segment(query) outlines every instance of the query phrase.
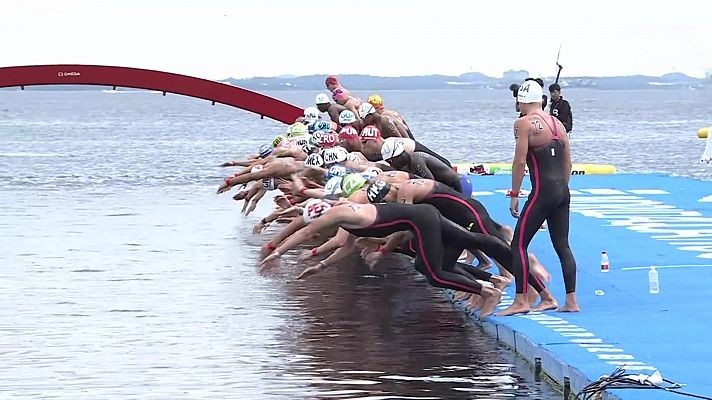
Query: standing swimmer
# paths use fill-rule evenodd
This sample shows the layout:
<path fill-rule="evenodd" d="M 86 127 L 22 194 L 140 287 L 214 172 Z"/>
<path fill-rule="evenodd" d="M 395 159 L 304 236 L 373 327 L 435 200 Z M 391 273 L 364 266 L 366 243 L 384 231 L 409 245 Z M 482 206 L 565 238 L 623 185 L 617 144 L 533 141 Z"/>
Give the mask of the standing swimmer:
<path fill-rule="evenodd" d="M 528 246 L 544 221 L 548 221 L 550 238 L 561 263 L 566 291 L 565 305 L 559 311 L 575 312 L 580 311 L 575 295 L 576 275 L 576 262 L 568 242 L 570 194 L 568 185 L 572 169 L 570 143 L 561 122 L 541 111 L 543 87 L 534 81 L 525 81 L 519 89 L 517 97 L 523 116 L 517 119 L 514 125 L 514 132 L 516 146 L 512 170 L 512 186 L 508 194 L 511 198 L 510 212 L 518 220 L 512 241 L 513 265 L 516 287 L 515 301 L 512 305 L 498 314 L 503 316 L 529 312 L 530 306 L 527 300 L 527 290 L 526 279 L 529 274 Z M 529 169 L 532 189 L 520 215 L 518 196 L 527 165 Z M 558 305 L 555 301 L 542 302 L 534 310 L 552 309 Z"/>

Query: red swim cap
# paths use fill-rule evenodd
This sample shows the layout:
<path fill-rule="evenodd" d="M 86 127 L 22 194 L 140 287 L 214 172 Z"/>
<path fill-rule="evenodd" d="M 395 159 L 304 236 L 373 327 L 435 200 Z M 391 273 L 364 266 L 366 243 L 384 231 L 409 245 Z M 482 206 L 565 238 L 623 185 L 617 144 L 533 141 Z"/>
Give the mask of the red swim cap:
<path fill-rule="evenodd" d="M 334 85 L 338 84 L 338 80 L 337 80 L 336 76 L 331 75 L 327 77 L 325 83 L 328 84 L 334 84 Z"/>
<path fill-rule="evenodd" d="M 357 140 L 359 136 L 357 130 L 353 127 L 349 125 L 350 126 L 345 126 L 339 133 L 339 139 L 346 140 Z"/>
<path fill-rule="evenodd" d="M 360 134 L 360 138 L 363 140 L 376 140 L 380 138 L 381 138 L 381 133 L 379 129 L 374 125 L 369 125 L 365 127 L 364 127 Z"/>

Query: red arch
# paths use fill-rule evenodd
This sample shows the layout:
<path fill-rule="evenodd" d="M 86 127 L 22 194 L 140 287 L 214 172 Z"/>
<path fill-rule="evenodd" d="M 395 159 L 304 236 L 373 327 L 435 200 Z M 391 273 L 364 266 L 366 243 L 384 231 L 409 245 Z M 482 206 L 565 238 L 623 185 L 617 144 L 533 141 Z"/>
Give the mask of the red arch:
<path fill-rule="evenodd" d="M 296 118 L 303 115 L 303 110 L 299 107 L 272 97 L 239 87 L 215 81 L 160 71 L 126 67 L 90 65 L 43 65 L 0 67 L 0 87 L 65 84 L 114 86 L 153 90 L 178 94 L 207 100 L 232 106 L 256 113 L 287 124 L 293 123 Z"/>

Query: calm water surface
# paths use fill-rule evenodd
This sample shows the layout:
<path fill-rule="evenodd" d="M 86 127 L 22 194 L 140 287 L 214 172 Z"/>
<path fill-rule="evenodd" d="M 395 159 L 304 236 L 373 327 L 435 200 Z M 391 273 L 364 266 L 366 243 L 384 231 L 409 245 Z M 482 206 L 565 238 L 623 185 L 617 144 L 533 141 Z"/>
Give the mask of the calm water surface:
<path fill-rule="evenodd" d="M 282 130 L 281 124 L 241 111 L 188 98 L 142 93 L 111 94 L 98 92 L 1 92 L 0 97 L 0 266 L 0 398 L 85 399 L 110 398 L 174 399 L 401 398 L 428 399 L 557 398 L 552 388 L 535 383 L 527 365 L 471 325 L 399 258 L 393 258 L 373 275 L 355 260 L 305 282 L 293 281 L 300 269 L 287 258 L 280 269 L 261 277 L 255 270 L 258 248 L 278 227 L 254 237 L 250 227 L 272 208 L 267 198 L 248 218 L 240 215 L 238 203 L 214 193 L 226 171 L 215 166 L 228 159 L 246 154 Z M 657 170 L 709 178 L 711 170 L 698 163 L 705 144 L 694 133 L 705 124 L 709 92 L 618 92 L 570 91 L 575 116 L 574 151 L 576 161 L 610 162 L 626 171 Z M 404 114 L 420 141 L 455 160 L 508 160 L 513 152 L 511 129 L 514 114 L 509 93 L 493 91 L 383 92 L 386 103 Z M 308 106 L 315 92 L 281 92 L 273 95 Z"/>

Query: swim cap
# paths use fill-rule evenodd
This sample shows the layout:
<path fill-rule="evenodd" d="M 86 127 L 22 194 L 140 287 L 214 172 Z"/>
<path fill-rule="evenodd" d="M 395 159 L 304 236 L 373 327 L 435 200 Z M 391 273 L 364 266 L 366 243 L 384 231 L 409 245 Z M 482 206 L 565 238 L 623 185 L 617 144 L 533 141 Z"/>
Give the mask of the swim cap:
<path fill-rule="evenodd" d="M 517 96 L 517 102 L 524 104 L 533 103 L 542 103 L 543 89 L 536 81 L 525 81 L 519 88 Z"/>
<path fill-rule="evenodd" d="M 272 145 L 268 144 L 263 144 L 259 149 L 259 154 L 260 158 L 264 158 L 268 156 L 272 153 L 273 149 Z"/>
<path fill-rule="evenodd" d="M 342 110 L 339 116 L 339 123 L 342 124 L 347 124 L 356 122 L 356 117 L 352 111 L 348 110 Z"/>
<path fill-rule="evenodd" d="M 304 111 L 304 116 L 307 120 L 314 121 L 318 119 L 319 114 L 319 110 L 315 107 L 307 107 Z"/>
<path fill-rule="evenodd" d="M 383 201 L 390 191 L 391 185 L 386 182 L 381 180 L 377 180 L 369 185 L 367 189 L 367 197 L 370 203 L 382 203 Z"/>
<path fill-rule="evenodd" d="M 275 190 L 277 186 L 276 181 L 274 177 L 269 177 L 271 178 L 266 178 L 262 180 L 262 187 L 266 189 L 268 191 Z"/>
<path fill-rule="evenodd" d="M 320 199 L 310 199 L 305 203 L 304 207 L 303 216 L 304 222 L 308 224 L 310 223 L 322 215 L 331 208 L 330 204 Z"/>
<path fill-rule="evenodd" d="M 341 162 L 346 161 L 348 153 L 346 149 L 340 146 L 329 148 L 322 151 L 322 155 L 324 162 L 328 165 Z"/>
<path fill-rule="evenodd" d="M 338 84 L 338 81 L 336 77 L 332 75 L 331 75 L 327 77 L 325 81 L 326 84 Z"/>
<path fill-rule="evenodd" d="M 354 127 L 350 126 L 344 126 L 339 133 L 339 139 L 344 140 L 358 140 L 359 136 L 358 132 Z"/>
<path fill-rule="evenodd" d="M 286 138 L 286 136 L 282 135 L 276 135 L 272 142 L 272 146 L 275 148 L 279 146 Z"/>
<path fill-rule="evenodd" d="M 330 121 L 322 120 L 320 120 L 315 122 L 315 130 L 328 131 L 330 131 L 332 126 Z"/>
<path fill-rule="evenodd" d="M 336 101 L 346 96 L 342 88 L 337 88 L 332 91 L 332 98 Z"/>
<path fill-rule="evenodd" d="M 342 193 L 341 187 L 342 177 L 340 176 L 333 176 L 326 182 L 324 190 L 326 195 L 329 196 L 338 195 Z"/>
<path fill-rule="evenodd" d="M 330 167 L 327 172 L 326 177 L 327 179 L 331 179 L 333 177 L 342 177 L 346 176 L 349 172 L 349 170 L 344 166 L 337 163 L 331 166 Z"/>
<path fill-rule="evenodd" d="M 314 141 L 314 142 L 318 144 L 321 138 L 325 132 L 321 130 L 317 130 L 311 134 L 311 136 Z"/>
<path fill-rule="evenodd" d="M 341 185 L 342 193 L 345 197 L 350 197 L 353 193 L 361 188 L 367 181 L 366 179 L 359 174 L 352 173 L 345 176 L 342 181 Z"/>
<path fill-rule="evenodd" d="M 349 154 L 347 156 L 347 160 L 355 163 L 360 164 L 362 160 L 360 156 L 358 155 L 361 153 L 357 152 L 349 152 Z"/>
<path fill-rule="evenodd" d="M 251 168 L 250 172 L 253 173 L 261 171 L 263 169 L 263 165 L 259 164 L 261 165 L 256 165 Z"/>
<path fill-rule="evenodd" d="M 402 140 L 386 140 L 383 144 L 381 150 L 382 159 L 385 161 L 400 155 L 405 152 L 405 147 Z"/>
<path fill-rule="evenodd" d="M 460 177 L 461 189 L 462 187 L 461 193 L 467 197 L 471 197 L 472 193 L 472 184 L 470 180 L 467 176 L 468 175 L 461 175 Z"/>
<path fill-rule="evenodd" d="M 338 137 L 335 133 L 331 132 L 324 132 L 319 139 L 318 142 L 319 145 L 324 148 L 327 148 L 335 146 L 338 142 Z"/>
<path fill-rule="evenodd" d="M 371 114 L 376 113 L 376 111 L 373 105 L 369 103 L 362 103 L 358 110 L 360 118 L 362 119 Z"/>
<path fill-rule="evenodd" d="M 383 107 L 383 100 L 380 95 L 375 94 L 368 97 L 368 101 L 367 102 L 374 106 L 377 109 L 382 109 Z"/>
<path fill-rule="evenodd" d="M 316 96 L 315 100 L 315 104 L 317 105 L 324 104 L 329 104 L 330 102 L 328 95 L 324 93 L 320 93 Z"/>
<path fill-rule="evenodd" d="M 324 159 L 318 154 L 310 154 L 306 159 L 304 163 L 305 163 L 306 166 L 310 166 L 321 167 L 324 165 Z"/>
<path fill-rule="evenodd" d="M 376 140 L 380 138 L 381 138 L 381 133 L 379 129 L 374 125 L 369 125 L 365 127 L 364 127 L 359 135 L 361 140 Z"/>
<path fill-rule="evenodd" d="M 288 135 L 291 136 L 297 136 L 306 134 L 308 131 L 307 127 L 303 124 L 298 122 L 293 124 L 289 126 L 288 131 Z"/>
<path fill-rule="evenodd" d="M 366 179 L 372 179 L 376 177 L 383 172 L 380 168 L 374 167 L 369 167 L 369 168 L 365 170 L 362 174 Z"/>

